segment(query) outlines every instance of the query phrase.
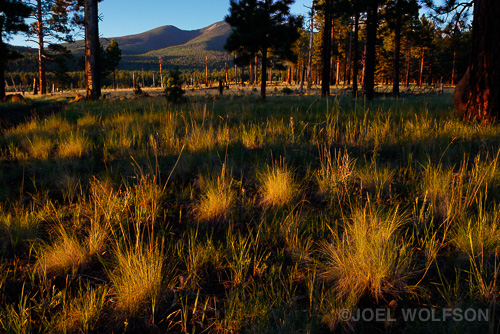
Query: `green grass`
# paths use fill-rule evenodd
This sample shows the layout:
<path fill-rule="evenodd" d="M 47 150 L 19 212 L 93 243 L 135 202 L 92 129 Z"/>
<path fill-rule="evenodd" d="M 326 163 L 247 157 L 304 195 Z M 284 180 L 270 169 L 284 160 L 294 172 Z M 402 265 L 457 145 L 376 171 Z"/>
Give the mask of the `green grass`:
<path fill-rule="evenodd" d="M 263 104 L 255 94 L 229 90 L 221 97 L 195 91 L 184 105 L 171 105 L 163 98 L 144 98 L 71 103 L 55 114 L 23 122 L 0 132 L 0 332 L 224 332 L 289 333 L 344 332 L 461 332 L 498 332 L 498 274 L 500 186 L 500 127 L 461 122 L 453 113 L 450 95 L 408 97 L 369 102 L 349 97 L 285 96 L 278 91 Z M 453 323 L 402 322 L 402 309 L 422 309 L 431 305 L 439 309 L 457 307 L 490 310 L 492 316 L 487 322 Z M 338 311 L 388 307 L 395 311 L 397 322 L 343 322 Z"/>

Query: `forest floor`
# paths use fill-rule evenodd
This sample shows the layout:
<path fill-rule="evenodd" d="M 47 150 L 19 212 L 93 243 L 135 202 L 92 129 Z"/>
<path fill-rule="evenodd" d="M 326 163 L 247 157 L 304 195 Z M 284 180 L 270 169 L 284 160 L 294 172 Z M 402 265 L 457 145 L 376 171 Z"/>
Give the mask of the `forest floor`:
<path fill-rule="evenodd" d="M 314 93 L 300 96 L 270 85 L 268 101 L 262 104 L 254 87 L 229 89 L 221 97 L 216 90 L 187 90 L 188 102 L 180 105 L 168 104 L 160 89 L 146 91 L 150 97 L 136 97 L 131 90 L 105 92 L 106 100 L 71 102 L 77 92 L 27 100 L 23 103 L 0 105 L 2 115 L 19 109 L 27 116 L 5 124 L 0 131 L 0 332 L 14 333 L 49 332 L 91 333 L 112 332 L 200 332 L 307 333 L 325 332 L 446 333 L 466 332 L 495 333 L 500 329 L 498 319 L 500 227 L 500 127 L 463 122 L 454 115 L 450 87 L 440 94 L 405 95 L 398 99 L 383 95 L 371 102 L 349 96 L 341 87 L 334 87 L 334 96 L 324 100 Z M 50 112 L 33 114 L 43 104 Z"/>

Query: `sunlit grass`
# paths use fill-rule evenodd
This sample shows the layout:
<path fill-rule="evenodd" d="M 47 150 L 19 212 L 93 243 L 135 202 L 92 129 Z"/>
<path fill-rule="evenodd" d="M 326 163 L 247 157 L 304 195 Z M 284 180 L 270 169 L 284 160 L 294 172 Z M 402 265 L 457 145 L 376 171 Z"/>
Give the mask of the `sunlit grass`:
<path fill-rule="evenodd" d="M 232 189 L 232 176 L 230 172 L 226 171 L 225 165 L 224 165 L 220 174 L 215 177 L 201 178 L 199 181 L 202 192 L 200 198 L 193 208 L 194 212 L 198 220 L 203 221 L 214 221 L 226 218 L 229 214 L 236 201 L 236 195 L 234 189 Z"/>
<path fill-rule="evenodd" d="M 273 206 L 280 207 L 289 204 L 293 199 L 297 197 L 299 189 L 299 185 L 295 180 L 293 173 L 290 171 L 285 162 L 281 161 L 282 162 L 276 162 L 271 166 L 268 165 L 264 171 L 259 175 L 261 190 L 261 204 L 265 206 Z"/>
<path fill-rule="evenodd" d="M 332 284 L 339 298 L 347 300 L 353 297 L 355 301 L 367 295 L 379 301 L 385 294 L 396 295 L 402 292 L 406 285 L 406 280 L 411 273 L 411 251 L 409 241 L 401 238 L 399 231 L 405 220 L 397 210 L 389 212 L 368 207 L 354 209 L 350 218 L 344 220 L 345 228 L 344 232 L 339 235 L 333 234 L 331 243 L 321 242 L 321 254 L 326 258 L 322 265 L 322 274 L 325 280 Z"/>
<path fill-rule="evenodd" d="M 116 310 L 121 318 L 126 319 L 137 317 L 145 313 L 145 311 L 154 312 L 150 306 L 156 304 L 162 296 L 163 289 L 167 287 L 168 281 L 166 281 L 165 273 L 171 275 L 173 272 L 167 272 L 161 245 L 150 243 L 152 244 L 146 245 L 140 243 L 135 245 L 130 245 L 121 247 L 115 250 L 115 263 L 109 270 L 109 276 L 116 299 Z"/>
<path fill-rule="evenodd" d="M 265 104 L 257 101 L 257 94 L 242 97 L 240 91 L 217 98 L 202 90 L 185 105 L 170 106 L 163 97 L 73 103 L 56 115 L 24 122 L 0 133 L 0 332 L 275 332 L 308 333 L 350 330 L 380 331 L 382 324 L 341 323 L 337 312 L 343 309 L 385 307 L 394 300 L 399 307 L 448 307 L 466 302 L 497 307 L 498 275 L 500 176 L 498 165 L 500 129 L 461 122 L 453 116 L 447 96 L 390 99 L 371 101 L 339 96 L 326 100 L 313 95 L 281 97 L 279 90 Z M 389 323 L 383 330 L 419 332 L 414 323 Z M 478 325 L 478 333 L 498 327 L 494 322 Z"/>

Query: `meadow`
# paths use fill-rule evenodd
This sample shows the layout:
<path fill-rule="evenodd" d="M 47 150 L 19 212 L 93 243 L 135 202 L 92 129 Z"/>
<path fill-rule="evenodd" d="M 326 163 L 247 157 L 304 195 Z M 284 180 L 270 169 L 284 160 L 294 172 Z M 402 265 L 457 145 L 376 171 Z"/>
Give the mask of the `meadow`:
<path fill-rule="evenodd" d="M 114 99 L 71 103 L 51 115 L 30 119 L 0 131 L 0 333 L 101 333 L 105 332 L 254 333 L 382 332 L 387 333 L 497 333 L 500 329 L 497 310 L 500 237 L 500 127 L 463 122 L 454 115 L 451 94 L 380 99 L 371 102 L 346 96 L 285 96 L 277 92 L 262 104 L 255 94 L 227 93 L 223 96 L 192 94 L 186 104 L 172 106 L 164 98 Z M 447 310 L 482 310 L 488 315 L 487 319 L 405 320 L 402 311 L 430 309 L 441 319 Z M 345 319 L 344 313 L 359 310 L 385 310 L 392 320 L 380 321 Z M 0 105 L 0 113 L 15 106 Z"/>

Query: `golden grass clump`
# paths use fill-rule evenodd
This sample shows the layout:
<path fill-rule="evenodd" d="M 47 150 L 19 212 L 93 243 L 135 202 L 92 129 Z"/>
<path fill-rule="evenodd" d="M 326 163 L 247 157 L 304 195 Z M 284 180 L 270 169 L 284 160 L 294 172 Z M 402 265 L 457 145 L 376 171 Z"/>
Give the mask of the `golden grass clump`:
<path fill-rule="evenodd" d="M 195 205 L 193 210 L 196 216 L 199 221 L 213 221 L 225 219 L 229 214 L 236 200 L 236 196 L 235 191 L 231 188 L 233 180 L 231 174 L 225 171 L 225 166 L 223 166 L 221 174 L 216 177 L 206 178 L 208 179 L 200 178 L 199 182 L 203 192 L 199 200 Z"/>
<path fill-rule="evenodd" d="M 59 237 L 54 243 L 43 248 L 39 257 L 39 264 L 42 270 L 43 271 L 50 274 L 62 274 L 71 270 L 76 271 L 82 266 L 84 266 L 89 263 L 91 257 L 87 248 L 75 236 L 68 233 L 64 227 L 60 226 L 57 231 L 59 235 Z"/>
<path fill-rule="evenodd" d="M 405 277 L 408 273 L 409 264 L 411 260 L 408 241 L 401 240 L 398 236 L 398 228 L 402 225 L 404 220 L 397 212 L 389 213 L 379 210 L 373 212 L 370 208 L 358 208 L 353 211 L 352 216 L 346 223 L 344 234 L 340 237 L 334 233 L 332 243 L 323 242 L 321 246 L 321 251 L 325 261 L 322 265 L 323 277 L 329 282 L 333 284 L 340 299 L 346 300 L 353 299 L 358 300 L 364 296 L 370 296 L 378 301 L 385 293 L 397 293 L 405 284 Z"/>
<path fill-rule="evenodd" d="M 261 205 L 268 207 L 273 206 L 278 207 L 286 205 L 290 203 L 294 199 L 298 192 L 298 186 L 291 171 L 290 172 L 284 162 L 280 162 L 279 164 L 275 164 L 271 167 L 267 166 L 267 169 L 259 176 L 261 187 Z"/>
<path fill-rule="evenodd" d="M 70 135 L 67 135 L 64 140 L 59 143 L 58 152 L 59 157 L 64 158 L 79 158 L 88 151 L 90 145 L 88 139 L 82 134 L 74 134 Z"/>
<path fill-rule="evenodd" d="M 148 305 L 154 305 L 160 297 L 164 286 L 164 273 L 165 269 L 164 260 L 162 249 L 159 245 L 151 243 L 147 245 L 138 244 L 120 247 L 116 250 L 116 257 L 114 267 L 108 274 L 115 294 L 116 308 L 120 317 L 127 318 L 140 316 L 146 310 Z"/>
<path fill-rule="evenodd" d="M 28 150 L 31 158 L 42 160 L 46 160 L 48 159 L 53 146 L 53 143 L 51 139 L 47 138 L 39 137 L 35 137 L 34 139 L 29 142 Z"/>

